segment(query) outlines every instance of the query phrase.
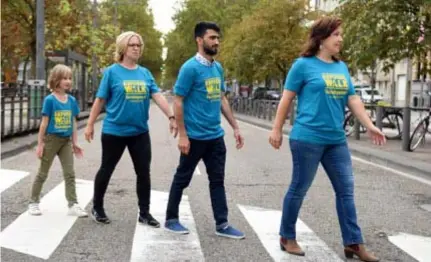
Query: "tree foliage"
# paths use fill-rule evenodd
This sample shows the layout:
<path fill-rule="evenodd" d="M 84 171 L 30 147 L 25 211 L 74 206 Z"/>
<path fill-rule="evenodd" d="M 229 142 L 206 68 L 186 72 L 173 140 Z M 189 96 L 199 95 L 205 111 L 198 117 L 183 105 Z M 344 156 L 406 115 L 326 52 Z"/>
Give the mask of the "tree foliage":
<path fill-rule="evenodd" d="M 307 11 L 307 1 L 299 0 L 286 1 L 284 0 L 274 0 L 270 1 L 261 1 L 256 5 L 251 14 L 244 17 L 241 22 L 231 27 L 226 35 L 226 39 L 222 48 L 221 57 L 229 74 L 241 81 L 250 83 L 255 80 L 262 81 L 268 78 L 274 78 L 283 81 L 294 59 L 298 57 L 301 49 L 305 41 L 305 37 L 307 32 L 305 25 L 310 15 Z"/>
<path fill-rule="evenodd" d="M 157 77 L 160 73 L 162 62 L 162 51 L 161 34 L 154 27 L 153 15 L 148 7 L 148 0 L 117 0 L 117 9 L 118 23 L 113 24 L 114 7 L 113 0 L 107 0 L 98 5 L 97 12 L 97 28 L 93 28 L 93 16 L 92 1 L 84 0 L 45 0 L 45 51 L 69 49 L 88 57 L 88 65 L 91 65 L 91 58 L 94 53 L 97 57 L 99 69 L 113 62 L 116 36 L 123 30 L 134 30 L 141 34 L 145 40 L 145 48 L 144 55 L 140 63 L 149 68 Z M 7 82 L 16 81 L 16 74 L 18 70 L 18 65 L 28 57 L 32 63 L 32 75 L 35 76 L 36 40 L 36 10 L 35 1 L 29 0 L 2 0 L 2 19 L 1 23 L 2 35 L 2 44 L 1 48 L 2 58 L 2 71 Z"/>
<path fill-rule="evenodd" d="M 176 28 L 165 36 L 165 46 L 168 50 L 165 62 L 165 82 L 169 85 L 173 82 L 177 75 L 180 67 L 185 61 L 196 53 L 196 43 L 194 39 L 194 28 L 196 23 L 202 21 L 212 21 L 218 24 L 222 31 L 222 37 L 231 25 L 241 21 L 242 16 L 248 13 L 258 0 L 238 0 L 234 1 L 224 0 L 209 0 L 205 1 L 197 0 L 185 0 L 182 5 L 173 18 Z"/>
<path fill-rule="evenodd" d="M 403 58 L 425 57 L 422 55 L 431 50 L 431 10 L 430 3 L 422 0 L 376 0 L 372 1 L 356 0 L 348 0 L 334 12 L 343 18 L 344 38 L 344 55 L 352 68 L 364 70 L 373 66 L 377 60 L 382 61 L 382 70 L 387 71 Z M 421 35 L 425 36 L 424 41 L 418 42 Z"/>

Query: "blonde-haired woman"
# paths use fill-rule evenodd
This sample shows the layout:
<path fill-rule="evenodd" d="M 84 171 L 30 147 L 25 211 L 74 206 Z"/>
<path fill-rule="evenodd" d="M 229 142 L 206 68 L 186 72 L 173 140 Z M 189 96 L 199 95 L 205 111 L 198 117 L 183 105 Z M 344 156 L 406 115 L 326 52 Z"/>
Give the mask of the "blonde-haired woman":
<path fill-rule="evenodd" d="M 44 98 L 42 113 L 42 118 L 39 130 L 36 152 L 37 156 L 41 159 L 38 173 L 32 185 L 31 194 L 31 198 L 28 211 L 30 215 L 43 215 L 39 207 L 39 202 L 41 191 L 55 156 L 58 156 L 62 166 L 65 183 L 66 198 L 68 203 L 69 208 L 68 215 L 83 217 L 88 215 L 78 204 L 76 193 L 76 187 L 73 154 L 82 157 L 82 149 L 78 146 L 77 139 L 77 130 L 76 117 L 79 113 L 79 108 L 77 102 L 74 97 L 65 93 L 72 88 L 72 70 L 68 66 L 61 64 L 57 64 L 51 71 L 48 80 L 48 84 L 52 93 Z"/>
<path fill-rule="evenodd" d="M 148 124 L 150 100 L 151 97 L 169 119 L 170 130 L 176 137 L 177 129 L 175 119 L 169 105 L 157 86 L 155 81 L 149 70 L 137 64 L 144 48 L 144 42 L 139 34 L 129 31 L 118 35 L 116 42 L 115 63 L 105 69 L 90 115 L 85 132 L 86 139 L 89 143 L 93 139 L 94 131 L 94 123 L 102 108 L 106 104 L 106 116 L 103 122 L 101 141 L 102 145 L 102 163 L 95 177 L 92 216 L 96 222 L 106 224 L 111 223 L 105 212 L 103 202 L 104 196 L 112 174 L 126 147 L 129 151 L 137 177 L 136 191 L 138 196 L 139 214 L 139 222 L 155 227 L 160 227 L 159 222 L 153 218 L 150 212 L 150 192 L 151 188 L 150 175 L 151 147 Z"/>

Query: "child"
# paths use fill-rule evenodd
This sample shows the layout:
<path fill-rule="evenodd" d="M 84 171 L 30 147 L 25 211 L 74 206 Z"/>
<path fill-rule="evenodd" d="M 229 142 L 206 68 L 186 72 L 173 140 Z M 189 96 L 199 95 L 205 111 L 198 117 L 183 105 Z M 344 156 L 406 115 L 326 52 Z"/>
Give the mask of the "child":
<path fill-rule="evenodd" d="M 39 199 L 43 184 L 47 177 L 49 170 L 56 155 L 59 157 L 63 170 L 66 192 L 66 197 L 69 208 L 68 215 L 82 217 L 86 217 L 87 213 L 78 205 L 77 201 L 75 183 L 75 176 L 73 158 L 73 153 L 78 157 L 82 157 L 82 150 L 77 144 L 77 132 L 76 117 L 79 113 L 79 108 L 74 97 L 65 93 L 71 89 L 72 79 L 72 70 L 67 66 L 59 64 L 52 69 L 48 81 L 48 85 L 53 93 L 45 97 L 42 110 L 42 119 L 39 130 L 38 141 L 36 152 L 41 161 L 38 173 L 32 185 L 31 198 L 29 206 L 29 214 L 34 215 L 42 215 L 41 210 L 39 208 Z"/>

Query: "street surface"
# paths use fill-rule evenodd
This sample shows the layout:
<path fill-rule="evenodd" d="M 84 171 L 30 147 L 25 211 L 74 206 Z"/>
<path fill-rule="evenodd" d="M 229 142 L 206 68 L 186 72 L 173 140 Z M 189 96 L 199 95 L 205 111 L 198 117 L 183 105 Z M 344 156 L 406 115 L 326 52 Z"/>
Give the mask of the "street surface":
<path fill-rule="evenodd" d="M 126 150 L 113 175 L 105 199 L 105 209 L 112 222 L 108 225 L 96 224 L 92 219 L 68 217 L 60 161 L 55 160 L 42 192 L 41 208 L 44 213 L 41 217 L 31 217 L 26 213 L 32 180 L 37 171 L 39 162 L 32 150 L 2 161 L 1 180 L 1 261 L 7 262 L 68 261 L 256 261 L 297 261 L 324 262 L 345 261 L 335 208 L 334 193 L 326 175 L 321 167 L 305 199 L 298 223 L 298 240 L 306 253 L 305 258 L 295 257 L 280 251 L 278 244 L 278 233 L 283 198 L 291 179 L 291 158 L 287 136 L 281 150 L 273 150 L 268 143 L 268 131 L 240 122 L 241 131 L 245 138 L 245 147 L 241 150 L 236 150 L 232 131 L 225 120 L 223 123 L 227 148 L 226 184 L 230 223 L 246 233 L 246 240 L 232 240 L 216 236 L 208 189 L 208 181 L 204 164 L 200 163 L 180 207 L 180 219 L 192 230 L 189 235 L 175 236 L 161 228 L 155 229 L 137 224 L 137 199 L 135 189 L 136 180 L 130 156 Z M 402 262 L 431 261 L 431 177 L 409 178 L 409 173 L 404 173 L 354 158 L 355 186 L 355 196 L 359 222 L 368 248 L 384 261 Z M 158 108 L 152 106 L 150 114 L 150 131 L 152 142 L 152 213 L 163 225 L 168 191 L 179 157 L 177 142 L 169 133 L 167 120 Z M 85 157 L 75 162 L 79 203 L 90 213 L 93 181 L 101 160 L 100 123 L 95 124 L 95 140 L 90 144 L 84 141 L 83 130 L 79 131 L 79 140 L 84 149 Z"/>

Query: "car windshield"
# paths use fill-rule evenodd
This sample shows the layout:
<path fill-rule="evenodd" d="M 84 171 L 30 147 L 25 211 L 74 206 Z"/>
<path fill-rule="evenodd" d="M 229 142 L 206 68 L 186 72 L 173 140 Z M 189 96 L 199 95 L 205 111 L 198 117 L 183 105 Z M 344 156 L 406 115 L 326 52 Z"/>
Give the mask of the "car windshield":
<path fill-rule="evenodd" d="M 368 95 L 371 95 L 372 94 L 372 90 L 365 90 Z M 377 90 L 373 90 L 374 95 L 380 95 L 378 91 Z"/>

